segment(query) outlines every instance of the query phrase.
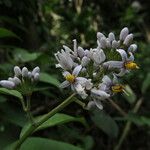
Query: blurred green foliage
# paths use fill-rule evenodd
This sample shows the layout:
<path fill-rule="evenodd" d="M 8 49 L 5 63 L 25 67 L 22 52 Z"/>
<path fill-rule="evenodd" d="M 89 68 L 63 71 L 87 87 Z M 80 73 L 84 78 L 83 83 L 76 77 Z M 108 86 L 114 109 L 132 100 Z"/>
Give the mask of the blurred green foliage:
<path fill-rule="evenodd" d="M 106 101 L 104 104 L 104 111 L 99 111 L 89 112 L 83 109 L 79 106 L 73 103 L 62 112 L 61 116 L 54 117 L 49 123 L 44 126 L 42 130 L 33 134 L 34 137 L 28 139 L 20 149 L 27 150 L 37 149 L 36 145 L 41 149 L 80 150 L 78 149 L 93 150 L 112 150 L 117 144 L 123 131 L 126 120 L 132 122 L 133 124 L 122 146 L 124 150 L 148 150 L 150 147 L 149 141 L 150 135 L 149 129 L 150 125 L 150 103 L 149 99 L 150 95 L 150 33 L 149 23 L 150 19 L 149 5 L 149 1 L 143 0 L 139 1 L 123 0 L 99 0 L 101 1 L 91 0 L 88 1 L 81 0 L 0 0 L 0 79 L 5 79 L 10 76 L 14 65 L 25 66 L 32 68 L 36 66 L 40 66 L 42 73 L 36 91 L 32 97 L 32 113 L 36 116 L 42 115 L 50 110 L 70 94 L 68 90 L 61 91 L 58 87 L 62 77 L 59 71 L 55 69 L 55 62 L 54 53 L 61 48 L 63 44 L 71 46 L 73 40 L 75 37 L 82 46 L 88 48 L 96 45 L 96 32 L 99 31 L 105 33 L 113 32 L 117 33 L 125 26 L 129 27 L 130 31 L 134 33 L 136 42 L 139 48 L 135 57 L 141 69 L 133 72 L 124 79 L 129 96 L 118 95 L 113 100 L 120 105 L 125 111 L 131 111 L 140 98 L 144 99 L 137 113 L 132 113 L 125 117 L 120 117 L 117 111 L 112 108 Z M 10 93 L 1 88 L 0 92 L 8 95 L 0 95 L 0 150 L 17 140 L 22 127 L 26 125 L 26 117 L 17 98 L 14 98 L 20 96 L 17 92 Z M 45 142 L 45 147 L 40 147 Z M 62 118 L 57 122 L 58 117 Z M 87 123 L 83 125 L 83 120 Z M 64 114 L 71 114 L 68 116 Z M 16 97 L 9 96 L 13 95 Z"/>

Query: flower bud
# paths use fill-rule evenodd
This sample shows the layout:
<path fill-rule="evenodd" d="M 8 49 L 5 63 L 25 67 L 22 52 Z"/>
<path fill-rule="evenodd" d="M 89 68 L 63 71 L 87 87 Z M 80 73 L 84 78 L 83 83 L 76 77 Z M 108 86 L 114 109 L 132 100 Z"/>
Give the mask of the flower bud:
<path fill-rule="evenodd" d="M 123 44 L 127 46 L 128 46 L 132 43 L 133 39 L 133 34 L 129 34 L 129 36 L 128 34 L 123 43 Z"/>
<path fill-rule="evenodd" d="M 13 82 L 13 78 L 11 77 L 9 77 L 8 80 L 9 81 Z"/>
<path fill-rule="evenodd" d="M 31 78 L 32 76 L 32 74 L 29 70 L 28 74 L 28 78 Z"/>
<path fill-rule="evenodd" d="M 32 72 L 33 77 L 35 74 L 40 72 L 40 68 L 38 66 L 34 68 Z"/>
<path fill-rule="evenodd" d="M 85 53 L 83 48 L 82 47 L 78 47 L 77 52 L 80 58 L 84 57 Z"/>
<path fill-rule="evenodd" d="M 25 67 L 23 67 L 22 72 L 22 76 L 24 77 L 28 77 L 28 69 Z"/>
<path fill-rule="evenodd" d="M 83 66 L 87 66 L 88 62 L 89 64 L 90 59 L 88 57 L 84 56 L 81 61 L 81 65 Z"/>
<path fill-rule="evenodd" d="M 13 81 L 15 84 L 16 85 L 17 85 L 21 84 L 21 80 L 17 77 L 15 77 L 14 76 Z"/>
<path fill-rule="evenodd" d="M 118 48 L 120 44 L 119 43 L 118 41 L 114 40 L 112 43 L 112 48 Z"/>
<path fill-rule="evenodd" d="M 123 41 L 124 41 L 127 36 L 129 33 L 129 31 L 127 27 L 126 27 L 122 29 L 120 33 L 120 40 Z"/>
<path fill-rule="evenodd" d="M 128 52 L 130 52 L 134 53 L 137 49 L 137 45 L 135 44 L 131 44 L 129 48 L 128 47 Z"/>
<path fill-rule="evenodd" d="M 15 66 L 14 69 L 15 76 L 19 77 L 22 73 L 20 68 L 17 66 Z"/>
<path fill-rule="evenodd" d="M 108 38 L 106 42 L 106 47 L 109 48 L 111 48 L 111 44 Z"/>
<path fill-rule="evenodd" d="M 102 48 L 106 48 L 107 46 L 107 42 L 106 38 L 102 37 L 100 41 L 100 44 Z"/>
<path fill-rule="evenodd" d="M 104 34 L 100 33 L 102 32 L 97 32 L 97 39 L 99 40 L 103 37 L 105 37 Z"/>
<path fill-rule="evenodd" d="M 114 33 L 110 32 L 108 36 L 110 42 L 114 41 L 115 40 L 115 36 Z"/>
<path fill-rule="evenodd" d="M 39 73 L 35 73 L 34 76 L 34 80 L 37 81 L 39 80 Z"/>
<path fill-rule="evenodd" d="M 0 83 L 0 85 L 6 88 L 11 89 L 15 87 L 15 86 L 14 82 L 6 80 L 1 80 Z"/>

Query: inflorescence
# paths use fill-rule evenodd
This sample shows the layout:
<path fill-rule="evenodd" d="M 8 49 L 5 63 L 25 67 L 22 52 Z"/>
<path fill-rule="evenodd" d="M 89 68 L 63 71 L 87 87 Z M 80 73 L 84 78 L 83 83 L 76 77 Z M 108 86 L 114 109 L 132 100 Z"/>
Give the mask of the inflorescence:
<path fill-rule="evenodd" d="M 11 89 L 18 89 L 16 90 L 20 91 L 24 93 L 24 92 L 26 93 L 31 92 L 30 90 L 32 89 L 27 89 L 29 84 L 30 86 L 30 87 L 34 85 L 34 83 L 36 83 L 39 79 L 40 72 L 40 68 L 39 67 L 35 67 L 32 71 L 30 71 L 25 67 L 24 66 L 21 70 L 20 67 L 16 66 L 14 68 L 14 75 L 13 77 L 9 77 L 8 80 L 2 80 L 0 81 L 0 85 L 6 88 Z"/>
<path fill-rule="evenodd" d="M 63 49 L 55 54 L 55 56 L 58 62 L 56 65 L 57 68 L 61 68 L 63 71 L 63 75 L 65 80 L 60 86 L 61 88 L 65 88 L 69 86 L 71 87 L 72 91 L 79 95 L 83 99 L 88 99 L 88 106 L 95 104 L 98 108 L 103 109 L 102 103 L 100 102 L 112 96 L 116 93 L 120 93 L 124 91 L 124 86 L 120 83 L 119 79 L 132 70 L 140 68 L 134 61 L 134 54 L 137 49 L 137 45 L 133 43 L 133 34 L 129 32 L 128 27 L 124 27 L 120 33 L 119 40 L 116 39 L 114 33 L 110 32 L 107 37 L 99 31 L 97 34 L 97 48 L 84 49 L 77 45 L 77 41 L 73 39 L 73 50 L 63 44 Z"/>

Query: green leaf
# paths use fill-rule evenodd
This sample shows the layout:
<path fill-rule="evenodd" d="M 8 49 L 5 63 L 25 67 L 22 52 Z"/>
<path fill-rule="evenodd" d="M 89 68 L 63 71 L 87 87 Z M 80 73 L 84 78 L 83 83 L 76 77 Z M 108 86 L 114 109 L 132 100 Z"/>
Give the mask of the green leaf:
<path fill-rule="evenodd" d="M 24 62 L 22 63 L 30 62 L 35 60 L 39 57 L 40 57 L 42 53 L 38 52 L 34 53 L 29 53 L 29 52 L 25 50 L 20 48 L 16 48 L 13 53 L 14 53 L 14 59 L 18 62 Z"/>
<path fill-rule="evenodd" d="M 143 116 L 139 116 L 135 114 L 130 113 L 130 114 L 127 115 L 127 117 L 125 117 L 125 119 L 134 123 L 137 125 L 144 126 L 142 125 L 146 125 L 150 126 L 150 118 Z"/>
<path fill-rule="evenodd" d="M 60 82 L 54 77 L 46 73 L 40 73 L 40 81 L 51 84 L 58 87 L 60 84 Z"/>
<path fill-rule="evenodd" d="M 69 115 L 58 113 L 56 114 L 52 117 L 50 118 L 40 126 L 38 127 L 36 131 L 40 130 L 54 126 L 70 122 L 74 121 L 76 122 L 80 122 L 84 125 L 86 124 L 84 118 L 77 118 Z M 29 124 L 26 124 L 23 128 L 21 132 L 20 136 L 21 138 L 28 129 L 31 125 L 32 124 L 27 123 Z M 41 116 L 40 116 L 36 118 L 35 117 L 35 122 L 37 122 L 41 120 L 45 115 Z"/>
<path fill-rule="evenodd" d="M 126 100 L 131 104 L 133 104 L 134 103 L 136 99 L 136 95 L 135 94 L 129 85 L 126 85 L 125 88 L 125 92 L 127 92 L 123 94 Z"/>
<path fill-rule="evenodd" d="M 84 150 L 80 148 L 68 143 L 58 141 L 54 140 L 46 139 L 46 138 L 30 137 L 32 138 L 28 138 L 21 146 L 20 150 Z M 4 149 L 5 150 L 12 150 L 14 145 L 16 144 L 14 144 Z"/>
<path fill-rule="evenodd" d="M 7 95 L 9 95 L 19 98 L 21 101 L 23 98 L 23 97 L 21 93 L 15 90 L 12 90 L 4 88 L 0 88 L 0 93 Z"/>
<path fill-rule="evenodd" d="M 108 136 L 113 137 L 117 137 L 118 135 L 118 126 L 114 120 L 108 115 L 101 111 L 95 111 L 93 117 L 92 115 L 92 119 L 97 127 L 98 127 L 108 135 Z"/>
<path fill-rule="evenodd" d="M 145 93 L 150 86 L 150 73 L 148 73 L 144 81 L 143 80 L 142 89 L 142 93 Z"/>
<path fill-rule="evenodd" d="M 0 38 L 10 37 L 14 37 L 18 39 L 20 39 L 16 34 L 9 30 L 4 28 L 0 28 Z"/>

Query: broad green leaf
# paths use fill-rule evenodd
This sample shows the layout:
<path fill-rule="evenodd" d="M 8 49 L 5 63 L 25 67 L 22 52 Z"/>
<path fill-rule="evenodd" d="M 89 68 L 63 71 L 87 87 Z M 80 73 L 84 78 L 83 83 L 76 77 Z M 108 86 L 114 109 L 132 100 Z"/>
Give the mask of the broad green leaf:
<path fill-rule="evenodd" d="M 10 37 L 14 37 L 18 39 L 20 39 L 16 34 L 9 30 L 4 28 L 0 28 L 0 38 Z"/>
<path fill-rule="evenodd" d="M 58 87 L 60 83 L 56 78 L 46 73 L 40 73 L 40 81 L 51 84 Z"/>
<path fill-rule="evenodd" d="M 144 81 L 143 80 L 142 89 L 142 93 L 145 93 L 149 87 L 150 85 L 150 73 L 148 73 Z"/>
<path fill-rule="evenodd" d="M 124 96 L 127 101 L 131 104 L 135 102 L 136 98 L 136 95 L 135 94 L 129 85 L 126 85 L 125 88 L 125 92 L 127 93 L 124 93 Z"/>
<path fill-rule="evenodd" d="M 24 62 L 22 63 L 30 62 L 35 60 L 39 57 L 40 57 L 42 53 L 38 52 L 30 53 L 26 50 L 20 48 L 16 48 L 13 53 L 14 53 L 14 59 L 18 62 Z"/>
<path fill-rule="evenodd" d="M 58 113 L 56 114 L 52 117 L 50 118 L 40 126 L 38 127 L 36 131 L 40 130 L 54 126 L 70 122 L 74 121 L 76 122 L 80 122 L 85 125 L 86 124 L 84 118 L 79 118 L 64 114 Z M 23 128 L 21 132 L 20 137 L 22 137 L 22 136 L 28 129 L 31 125 L 32 124 L 27 123 L 29 124 L 26 124 Z M 37 122 L 41 120 L 45 115 L 38 117 L 35 119 L 35 122 Z"/>
<path fill-rule="evenodd" d="M 101 111 L 95 111 L 93 117 L 92 115 L 92 119 L 97 127 L 98 127 L 108 135 L 108 136 L 113 137 L 117 137 L 118 135 L 118 126 L 114 120 L 113 118 L 112 118 L 108 115 Z"/>
<path fill-rule="evenodd" d="M 18 98 L 22 100 L 23 98 L 22 94 L 19 92 L 15 90 L 12 90 L 4 88 L 0 88 L 0 93 L 7 95 L 10 95 Z"/>
<path fill-rule="evenodd" d="M 28 138 L 21 146 L 20 150 L 84 150 L 80 148 L 71 144 L 67 143 L 54 140 L 44 138 L 32 137 L 30 138 Z M 3 150 L 12 150 L 14 145 L 16 145 L 14 144 L 10 146 L 9 146 Z"/>

